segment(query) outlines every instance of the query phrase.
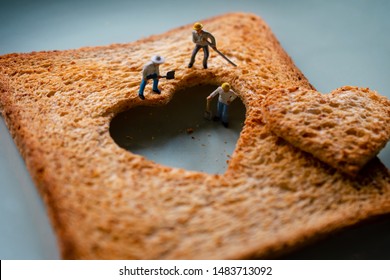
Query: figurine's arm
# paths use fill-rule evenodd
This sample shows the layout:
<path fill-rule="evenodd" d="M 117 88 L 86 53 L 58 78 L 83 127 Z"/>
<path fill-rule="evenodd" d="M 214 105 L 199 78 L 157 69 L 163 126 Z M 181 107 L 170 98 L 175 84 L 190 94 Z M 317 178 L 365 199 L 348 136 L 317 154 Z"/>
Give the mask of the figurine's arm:
<path fill-rule="evenodd" d="M 218 94 L 219 94 L 219 92 L 221 88 L 219 86 L 217 89 L 210 94 L 207 98 L 209 100 L 210 100 Z"/>
<path fill-rule="evenodd" d="M 228 91 L 232 94 L 231 95 L 228 101 L 228 105 L 229 104 L 237 98 L 237 94 L 232 90 Z"/>
<path fill-rule="evenodd" d="M 192 32 L 192 39 L 193 43 L 197 44 L 195 43 L 197 43 L 196 38 L 196 32 Z"/>
<path fill-rule="evenodd" d="M 210 33 L 208 33 L 208 37 L 211 41 L 210 44 L 211 42 L 211 47 L 216 47 L 216 40 L 214 36 Z"/>

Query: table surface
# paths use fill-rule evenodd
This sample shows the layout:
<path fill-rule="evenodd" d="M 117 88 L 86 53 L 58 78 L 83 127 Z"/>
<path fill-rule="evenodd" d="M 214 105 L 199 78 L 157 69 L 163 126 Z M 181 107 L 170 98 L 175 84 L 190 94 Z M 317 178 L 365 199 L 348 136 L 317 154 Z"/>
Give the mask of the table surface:
<path fill-rule="evenodd" d="M 390 51 L 390 20 L 388 16 L 390 9 L 390 1 L 382 0 L 321 1 L 315 0 L 284 1 L 280 0 L 206 1 L 177 1 L 173 0 L 159 1 L 152 0 L 146 1 L 105 1 L 101 0 L 89 1 L 80 0 L 54 1 L 15 1 L 2 2 L 0 12 L 0 54 L 46 50 L 62 50 L 90 46 L 129 42 L 179 26 L 228 12 L 251 12 L 259 15 L 268 23 L 286 51 L 309 80 L 319 91 L 326 93 L 344 85 L 351 85 L 370 88 L 390 98 Z M 55 259 L 59 257 L 55 236 L 47 218 L 43 204 L 1 117 L 0 119 L 0 259 Z M 390 223 L 386 217 L 341 233 L 286 257 L 291 258 L 390 258 Z M 388 145 L 378 156 L 386 166 L 390 168 L 390 149 Z"/>

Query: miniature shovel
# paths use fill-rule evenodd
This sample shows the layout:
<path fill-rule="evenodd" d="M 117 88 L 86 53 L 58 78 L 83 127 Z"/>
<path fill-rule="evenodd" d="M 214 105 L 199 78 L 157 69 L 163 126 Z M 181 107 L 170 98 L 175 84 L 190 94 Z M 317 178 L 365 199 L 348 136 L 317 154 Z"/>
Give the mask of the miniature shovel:
<path fill-rule="evenodd" d="M 167 72 L 167 73 L 166 75 L 161 77 L 161 78 L 165 78 L 169 80 L 170 79 L 174 79 L 175 77 L 175 70 L 174 70 Z"/>

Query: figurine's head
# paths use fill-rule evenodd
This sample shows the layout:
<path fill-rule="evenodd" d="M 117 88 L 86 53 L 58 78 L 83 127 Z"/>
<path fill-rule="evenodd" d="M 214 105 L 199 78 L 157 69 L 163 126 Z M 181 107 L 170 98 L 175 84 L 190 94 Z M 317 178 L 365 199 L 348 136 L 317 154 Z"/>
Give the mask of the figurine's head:
<path fill-rule="evenodd" d="M 199 33 L 201 32 L 203 28 L 203 24 L 199 22 L 197 22 L 193 25 L 193 29 L 197 32 Z"/>
<path fill-rule="evenodd" d="M 154 55 L 153 57 L 152 55 L 151 61 L 156 64 L 161 64 L 165 62 L 165 58 L 159 55 Z"/>
<path fill-rule="evenodd" d="M 225 83 L 222 84 L 221 87 L 222 88 L 224 92 L 228 92 L 231 88 L 230 84 L 225 82 Z"/>

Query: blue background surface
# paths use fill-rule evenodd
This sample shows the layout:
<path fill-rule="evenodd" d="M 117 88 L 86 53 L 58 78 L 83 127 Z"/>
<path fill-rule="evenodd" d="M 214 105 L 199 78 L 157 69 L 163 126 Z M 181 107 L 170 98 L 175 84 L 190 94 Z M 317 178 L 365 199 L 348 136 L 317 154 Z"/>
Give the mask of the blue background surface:
<path fill-rule="evenodd" d="M 327 1 L 311 0 L 286 1 L 278 0 L 207 1 L 203 0 L 191 1 L 176 0 L 156 1 L 101 1 L 70 0 L 64 1 L 24 1 L 14 0 L 0 4 L 0 54 L 46 50 L 63 50 L 72 48 L 130 42 L 149 35 L 161 33 L 172 28 L 228 12 L 252 12 L 262 17 L 272 29 L 286 51 L 292 58 L 298 67 L 318 90 L 325 93 L 344 85 L 368 87 L 390 98 L 390 35 L 390 1 L 380 0 Z M 48 221 L 43 204 L 38 195 L 22 160 L 1 118 L 0 121 L 0 259 L 51 259 L 59 257 L 54 235 Z M 390 149 L 388 145 L 379 155 L 388 168 L 390 167 Z M 390 249 L 388 240 L 383 246 L 383 250 Z"/>

